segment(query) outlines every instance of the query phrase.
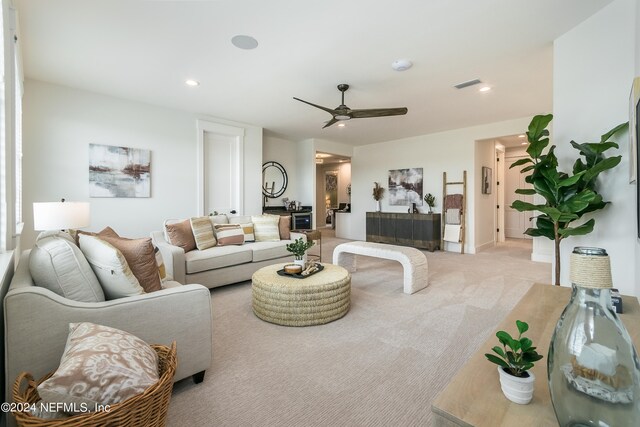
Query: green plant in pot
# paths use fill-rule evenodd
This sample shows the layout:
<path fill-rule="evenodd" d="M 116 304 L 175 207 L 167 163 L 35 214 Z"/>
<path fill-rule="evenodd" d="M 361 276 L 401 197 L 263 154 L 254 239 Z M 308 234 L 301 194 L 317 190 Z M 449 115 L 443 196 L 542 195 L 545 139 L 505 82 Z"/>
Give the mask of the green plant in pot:
<path fill-rule="evenodd" d="M 516 325 L 519 333 L 517 338 L 513 338 L 510 334 L 505 331 L 499 331 L 495 334 L 502 346 L 493 346 L 492 351 L 496 354 L 486 353 L 485 356 L 489 361 L 498 365 L 498 369 L 502 391 L 508 399 L 516 403 L 522 404 L 526 404 L 531 401 L 533 394 L 533 388 L 535 377 L 533 373 L 528 371 L 533 367 L 535 362 L 543 358 L 536 350 L 531 339 L 522 336 L 529 329 L 528 324 L 516 319 Z"/>
<path fill-rule="evenodd" d="M 613 168 L 621 162 L 621 156 L 605 157 L 604 153 L 613 148 L 619 148 L 615 142 L 609 141 L 614 135 L 628 127 L 628 123 L 622 123 L 602 135 L 599 142 L 578 144 L 574 141 L 570 141 L 571 146 L 578 150 L 579 156 L 574 162 L 571 175 L 558 169 L 558 159 L 555 154 L 555 145 L 549 146 L 549 133 L 547 127 L 554 117 L 550 114 L 534 116 L 526 133 L 529 144 L 526 151 L 529 156 L 513 163 L 510 168 L 526 165 L 520 173 L 529 173 L 524 180 L 533 188 L 516 190 L 516 194 L 529 195 L 539 195 L 544 203 L 535 204 L 517 200 L 510 207 L 521 212 L 525 211 L 538 212 L 535 218 L 535 226 L 527 229 L 524 234 L 534 237 L 542 236 L 554 241 L 555 257 L 555 284 L 560 285 L 560 242 L 570 236 L 585 235 L 592 232 L 596 219 L 592 218 L 576 226 L 572 225 L 587 214 L 602 209 L 608 204 L 598 192 L 597 178 L 600 173 Z"/>
<path fill-rule="evenodd" d="M 429 207 L 429 213 L 432 213 L 432 210 L 435 205 L 435 200 L 436 200 L 435 196 L 430 193 L 427 193 L 424 197 L 425 204 L 426 203 Z"/>
<path fill-rule="evenodd" d="M 296 261 L 301 261 L 300 264 L 304 265 L 304 261 L 305 255 L 307 250 L 315 244 L 315 242 L 311 240 L 312 241 L 306 241 L 302 238 L 298 238 L 293 242 L 286 245 L 286 249 L 293 254 Z"/>

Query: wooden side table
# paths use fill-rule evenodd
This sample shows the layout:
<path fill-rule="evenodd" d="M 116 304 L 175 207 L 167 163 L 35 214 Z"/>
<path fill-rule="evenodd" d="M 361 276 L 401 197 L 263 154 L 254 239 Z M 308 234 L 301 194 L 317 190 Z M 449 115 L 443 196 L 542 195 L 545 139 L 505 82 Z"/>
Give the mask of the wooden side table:
<path fill-rule="evenodd" d="M 570 300 L 571 288 L 539 284 L 535 284 L 495 330 L 515 331 L 515 320 L 526 321 L 529 325 L 528 337 L 532 339 L 538 352 L 545 357 L 535 365 L 532 371 L 536 377 L 534 396 L 532 402 L 527 405 L 521 405 L 510 402 L 503 394 L 501 390 L 496 366 L 487 361 L 483 354 L 490 353 L 497 340 L 494 333 L 458 372 L 447 386 L 432 403 L 432 426 L 437 427 L 447 427 L 462 426 L 466 427 L 529 426 L 558 426 L 549 393 L 547 374 L 547 357 L 550 341 L 557 322 L 564 308 Z M 637 349 L 640 342 L 640 306 L 636 297 L 623 296 L 624 313 L 620 316 Z"/>
<path fill-rule="evenodd" d="M 322 260 L 322 236 L 320 230 L 291 230 L 300 233 L 305 234 L 308 241 L 311 240 L 315 241 L 319 246 L 319 250 L 318 254 L 307 254 L 308 258 L 309 256 L 317 258 L 320 263 Z"/>

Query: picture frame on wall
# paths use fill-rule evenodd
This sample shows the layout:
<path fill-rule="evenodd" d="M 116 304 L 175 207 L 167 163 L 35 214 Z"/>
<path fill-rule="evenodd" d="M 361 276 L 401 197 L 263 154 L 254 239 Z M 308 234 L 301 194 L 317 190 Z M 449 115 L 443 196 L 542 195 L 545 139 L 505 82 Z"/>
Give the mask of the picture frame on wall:
<path fill-rule="evenodd" d="M 89 196 L 100 198 L 149 198 L 151 191 L 150 161 L 151 151 L 145 149 L 97 144 L 89 144 Z"/>
<path fill-rule="evenodd" d="M 492 168 L 482 166 L 482 176 L 481 183 L 482 187 L 481 190 L 482 194 L 491 194 L 492 192 Z"/>
<path fill-rule="evenodd" d="M 407 206 L 414 202 L 418 206 L 422 206 L 423 202 L 423 168 L 409 168 L 405 169 L 389 170 L 388 186 L 389 198 L 389 206 Z"/>

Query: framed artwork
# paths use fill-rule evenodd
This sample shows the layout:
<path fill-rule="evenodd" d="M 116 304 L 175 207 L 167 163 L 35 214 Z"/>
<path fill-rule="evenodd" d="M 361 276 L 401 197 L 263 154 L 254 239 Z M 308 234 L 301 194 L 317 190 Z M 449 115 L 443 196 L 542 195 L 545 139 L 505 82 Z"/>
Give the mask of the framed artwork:
<path fill-rule="evenodd" d="M 481 179 L 482 187 L 482 194 L 491 194 L 492 192 L 492 169 L 488 167 L 482 167 L 482 181 Z"/>
<path fill-rule="evenodd" d="M 389 205 L 402 205 L 406 206 L 414 203 L 418 206 L 423 206 L 423 168 L 410 168 L 406 169 L 389 170 L 388 188 L 389 196 Z"/>
<path fill-rule="evenodd" d="M 629 109 L 629 184 L 637 181 L 638 156 L 638 148 L 637 125 L 638 119 L 636 111 L 638 103 L 640 99 L 640 77 L 636 77 L 633 81 L 630 96 Z"/>
<path fill-rule="evenodd" d="M 96 144 L 89 144 L 89 197 L 119 198 L 150 198 L 150 160 L 151 150 Z"/>

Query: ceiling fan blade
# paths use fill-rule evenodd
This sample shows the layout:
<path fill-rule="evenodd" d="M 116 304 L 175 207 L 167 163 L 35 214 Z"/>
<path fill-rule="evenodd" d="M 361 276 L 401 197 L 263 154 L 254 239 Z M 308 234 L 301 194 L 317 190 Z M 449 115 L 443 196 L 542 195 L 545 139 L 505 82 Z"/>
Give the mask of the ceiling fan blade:
<path fill-rule="evenodd" d="M 333 118 L 327 122 L 326 123 L 323 127 L 323 129 L 328 127 L 334 124 L 339 121 L 335 117 Z"/>
<path fill-rule="evenodd" d="M 292 98 L 306 104 L 313 106 L 317 108 L 325 111 L 333 115 L 335 114 L 334 110 L 329 108 L 318 105 L 295 97 Z"/>
<path fill-rule="evenodd" d="M 389 116 L 404 115 L 409 111 L 405 106 L 400 108 L 390 108 L 368 109 L 361 109 L 351 110 L 350 114 L 351 118 L 365 118 L 380 117 Z"/>

